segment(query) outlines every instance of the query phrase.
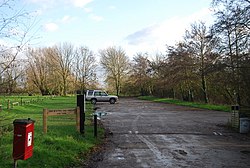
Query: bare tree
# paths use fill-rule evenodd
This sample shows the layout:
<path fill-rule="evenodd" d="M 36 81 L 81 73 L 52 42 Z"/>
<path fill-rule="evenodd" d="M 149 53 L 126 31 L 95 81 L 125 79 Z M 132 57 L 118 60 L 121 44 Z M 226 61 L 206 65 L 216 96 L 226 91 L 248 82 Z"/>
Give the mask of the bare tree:
<path fill-rule="evenodd" d="M 50 54 L 51 61 L 50 62 L 50 67 L 53 67 L 55 71 L 59 74 L 62 81 L 62 90 L 64 97 L 67 93 L 68 85 L 68 80 L 71 75 L 72 77 L 72 65 L 75 55 L 74 47 L 72 44 L 68 43 L 64 42 L 66 43 L 63 43 L 54 47 L 54 49 Z"/>
<path fill-rule="evenodd" d="M 191 25 L 191 30 L 187 31 L 186 30 L 185 40 L 188 45 L 190 50 L 192 53 L 196 58 L 200 77 L 201 77 L 201 86 L 204 97 L 204 102 L 208 104 L 207 78 L 206 80 L 206 78 L 208 74 L 207 68 L 208 70 L 209 65 L 215 63 L 217 59 L 218 58 L 214 57 L 213 51 L 218 43 L 218 39 L 211 34 L 211 32 L 205 25 L 205 23 L 201 22 L 198 24 L 196 23 Z"/>
<path fill-rule="evenodd" d="M 135 57 L 133 59 L 132 69 L 132 73 L 130 79 L 133 79 L 134 81 L 134 85 L 137 86 L 140 92 L 140 95 L 143 96 L 148 95 L 150 91 L 149 90 L 150 86 L 148 86 L 149 80 L 150 80 L 150 76 L 148 74 L 150 68 L 149 66 L 149 62 L 147 53 L 141 54 L 143 53 L 137 53 Z"/>
<path fill-rule="evenodd" d="M 19 57 L 19 55 L 25 48 L 30 41 L 34 39 L 35 33 L 33 29 L 36 23 L 35 19 L 32 19 L 32 16 L 22 8 L 15 6 L 15 0 L 4 0 L 0 2 L 0 38 L 4 43 L 0 45 L 0 76 L 9 74 L 10 76 L 10 68 L 25 66 L 22 64 L 18 64 L 18 62 L 22 62 L 23 58 Z M 21 75 L 17 75 L 16 78 L 18 79 Z M 5 84 L 0 82 L 0 85 Z M 9 83 L 9 86 L 14 84 Z M 12 74 L 14 69 L 11 70 Z"/>
<path fill-rule="evenodd" d="M 75 74 L 76 81 L 80 87 L 81 90 L 85 90 L 87 86 L 89 86 L 95 82 L 96 80 L 96 69 L 97 63 L 96 65 L 96 60 L 92 51 L 91 51 L 86 47 L 79 47 L 76 51 L 76 55 L 74 64 Z"/>
<path fill-rule="evenodd" d="M 103 67 L 106 71 L 107 79 L 108 79 L 114 82 L 116 91 L 116 93 L 118 96 L 121 90 L 121 86 L 124 78 L 128 71 L 129 65 L 129 60 L 124 50 L 120 47 L 116 48 L 117 47 L 110 47 L 106 49 L 100 51 L 101 59 L 101 63 Z"/>
<path fill-rule="evenodd" d="M 241 93 L 247 96 L 246 92 L 247 88 L 243 89 L 241 84 L 250 83 L 246 80 L 242 80 L 242 76 L 248 76 L 244 73 L 248 72 L 247 67 L 245 63 L 249 58 L 249 49 L 250 43 L 249 39 L 250 35 L 250 1 L 246 0 L 231 0 L 227 1 L 223 0 L 214 0 L 213 5 L 216 11 L 216 15 L 217 19 L 215 25 L 216 35 L 220 37 L 221 41 L 221 47 L 220 45 L 221 54 L 224 59 L 223 63 L 228 67 L 225 76 L 228 76 L 227 80 L 232 85 L 227 87 L 227 93 L 236 104 L 241 104 Z M 220 8 L 216 8 L 219 4 Z"/>
<path fill-rule="evenodd" d="M 38 88 L 42 95 L 46 95 L 49 94 L 49 81 L 48 79 L 50 71 L 48 62 L 48 58 L 46 55 L 46 50 L 48 49 L 44 48 L 46 49 L 30 49 L 27 53 L 29 65 L 26 71 L 27 71 L 27 74 L 28 80 L 32 81 L 33 84 Z"/>
<path fill-rule="evenodd" d="M 19 78 L 21 79 L 25 73 L 24 68 L 26 64 L 26 60 L 22 60 L 21 59 L 22 63 L 21 65 L 19 61 L 14 61 L 12 60 L 13 56 L 12 53 L 7 53 L 6 51 L 4 58 L 6 59 L 2 63 L 1 67 L 5 67 L 5 71 L 3 72 L 2 73 L 0 82 L 1 84 L 1 92 L 5 92 L 9 94 L 12 94 L 17 87 L 19 82 L 18 80 Z M 13 63 L 9 64 L 10 60 Z"/>
<path fill-rule="evenodd" d="M 196 81 L 199 80 L 198 76 L 195 72 L 197 71 L 195 63 L 195 58 L 190 51 L 189 46 L 184 42 L 180 42 L 173 46 L 168 46 L 167 50 L 169 74 L 167 80 L 168 81 L 167 86 L 173 88 L 173 97 L 175 97 L 176 93 L 180 94 L 182 99 L 188 101 L 193 101 L 194 99 L 194 91 L 197 87 Z"/>
<path fill-rule="evenodd" d="M 148 82 L 149 92 L 151 94 L 153 94 L 162 97 L 167 89 L 166 86 L 166 81 L 168 80 L 169 66 L 168 67 L 166 56 L 161 53 L 156 53 L 156 54 L 152 56 L 152 60 L 149 61 L 149 67 L 150 67 L 147 74 L 151 79 L 151 82 Z"/>

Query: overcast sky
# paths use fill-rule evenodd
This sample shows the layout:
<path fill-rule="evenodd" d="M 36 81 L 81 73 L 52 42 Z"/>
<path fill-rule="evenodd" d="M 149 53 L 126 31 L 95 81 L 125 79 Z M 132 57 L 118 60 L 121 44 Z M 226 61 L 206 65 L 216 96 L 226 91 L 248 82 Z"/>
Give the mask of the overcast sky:
<path fill-rule="evenodd" d="M 151 53 L 158 52 L 164 52 L 166 49 L 166 44 L 172 45 L 181 40 L 184 34 L 185 30 L 189 28 L 190 24 L 196 21 L 201 21 L 212 22 L 212 12 L 210 9 L 211 0 L 21 0 L 15 7 L 22 7 L 29 11 L 35 12 L 37 23 L 35 30 L 40 30 L 36 33 L 40 37 L 36 46 L 47 46 L 56 44 L 62 42 L 70 42 L 76 45 L 80 45 L 87 46 L 96 53 L 100 49 L 104 49 L 109 46 L 121 46 L 127 53 L 131 57 L 138 52 L 147 52 Z"/>

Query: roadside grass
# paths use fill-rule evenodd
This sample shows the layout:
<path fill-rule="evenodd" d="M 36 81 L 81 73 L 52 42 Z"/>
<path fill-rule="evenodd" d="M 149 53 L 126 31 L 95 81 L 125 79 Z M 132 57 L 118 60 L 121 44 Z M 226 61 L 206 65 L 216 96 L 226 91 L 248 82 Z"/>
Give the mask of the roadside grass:
<path fill-rule="evenodd" d="M 104 130 L 99 127 L 98 132 L 98 138 L 94 138 L 93 131 L 92 117 L 91 115 L 93 111 L 91 104 L 87 104 L 86 120 L 85 125 L 85 134 L 83 135 L 77 132 L 76 128 L 75 115 L 53 116 L 48 116 L 48 133 L 43 135 L 43 108 L 54 109 L 61 109 L 76 108 L 76 99 L 75 95 L 70 97 L 61 97 L 45 98 L 41 101 L 36 102 L 21 106 L 15 106 L 9 109 L 4 108 L 0 113 L 0 129 L 6 129 L 1 131 L 0 132 L 0 168 L 6 168 L 13 167 L 12 151 L 13 143 L 13 125 L 12 123 L 14 119 L 29 118 L 35 120 L 34 141 L 34 148 L 32 157 L 24 161 L 18 159 L 18 167 L 33 168 L 50 167 L 48 168 L 71 167 L 83 165 L 85 154 L 87 153 L 95 146 L 101 143 L 104 135 Z M 2 101 L 7 98 L 0 97 Z M 10 97 L 8 98 L 15 99 L 14 97 Z"/>
<path fill-rule="evenodd" d="M 159 98 L 151 96 L 140 96 L 139 99 L 152 101 L 157 102 L 159 102 L 173 104 L 184 106 L 199 108 L 204 109 L 219 111 L 230 112 L 230 106 L 225 105 L 221 105 L 207 104 L 196 102 L 191 102 L 183 101 L 175 99 L 167 98 Z"/>

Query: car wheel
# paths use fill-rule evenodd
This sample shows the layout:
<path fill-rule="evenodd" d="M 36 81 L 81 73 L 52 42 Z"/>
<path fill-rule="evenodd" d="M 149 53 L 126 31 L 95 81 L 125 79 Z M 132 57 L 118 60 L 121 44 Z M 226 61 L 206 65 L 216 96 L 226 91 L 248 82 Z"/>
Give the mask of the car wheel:
<path fill-rule="evenodd" d="M 91 102 L 92 104 L 96 104 L 97 100 L 95 99 L 91 99 Z"/>
<path fill-rule="evenodd" d="M 115 104 L 116 100 L 112 98 L 110 100 L 110 104 Z"/>

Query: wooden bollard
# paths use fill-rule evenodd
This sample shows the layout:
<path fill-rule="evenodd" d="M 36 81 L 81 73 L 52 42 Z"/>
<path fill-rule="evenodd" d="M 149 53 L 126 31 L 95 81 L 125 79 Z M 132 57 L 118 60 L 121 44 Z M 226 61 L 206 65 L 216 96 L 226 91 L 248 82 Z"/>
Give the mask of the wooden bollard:
<path fill-rule="evenodd" d="M 43 109 L 43 131 L 45 135 L 47 132 L 47 119 L 48 113 L 48 109 Z"/>
<path fill-rule="evenodd" d="M 10 109 L 10 100 L 8 99 L 7 105 L 7 109 Z"/>

